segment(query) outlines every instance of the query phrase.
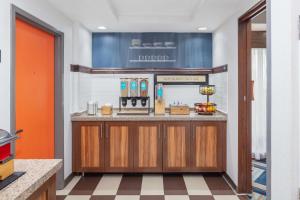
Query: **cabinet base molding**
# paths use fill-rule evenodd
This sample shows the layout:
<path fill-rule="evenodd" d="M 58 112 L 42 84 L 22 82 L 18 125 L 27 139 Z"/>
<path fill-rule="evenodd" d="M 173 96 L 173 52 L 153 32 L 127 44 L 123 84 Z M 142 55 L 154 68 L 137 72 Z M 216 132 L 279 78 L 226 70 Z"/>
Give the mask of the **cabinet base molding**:
<path fill-rule="evenodd" d="M 236 191 L 237 191 L 237 186 L 234 182 L 226 172 L 224 172 L 223 175 L 224 178 L 227 182 L 232 188 L 233 189 Z"/>
<path fill-rule="evenodd" d="M 66 187 L 71 181 L 74 177 L 75 175 L 73 171 L 64 181 L 64 187 Z"/>

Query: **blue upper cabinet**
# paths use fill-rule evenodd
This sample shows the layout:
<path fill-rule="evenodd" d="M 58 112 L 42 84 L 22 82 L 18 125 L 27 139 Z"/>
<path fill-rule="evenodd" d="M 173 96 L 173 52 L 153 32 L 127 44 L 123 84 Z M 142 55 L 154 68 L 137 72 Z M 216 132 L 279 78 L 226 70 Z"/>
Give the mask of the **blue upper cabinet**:
<path fill-rule="evenodd" d="M 212 67 L 212 33 L 93 33 L 92 37 L 92 59 L 94 68 L 108 67 L 115 68 L 146 67 L 144 68 L 187 67 L 196 68 L 194 67 L 208 68 Z"/>

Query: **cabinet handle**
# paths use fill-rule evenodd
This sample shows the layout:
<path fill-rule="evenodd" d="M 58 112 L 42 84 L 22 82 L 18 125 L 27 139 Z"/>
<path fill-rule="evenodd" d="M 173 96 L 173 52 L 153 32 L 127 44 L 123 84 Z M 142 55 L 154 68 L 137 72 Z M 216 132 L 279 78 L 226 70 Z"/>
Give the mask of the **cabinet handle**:
<path fill-rule="evenodd" d="M 102 140 L 103 136 L 103 125 L 101 123 L 100 130 L 100 137 Z"/>
<path fill-rule="evenodd" d="M 192 137 L 194 141 L 195 137 L 196 132 L 194 131 L 196 131 L 196 127 L 194 125 L 192 128 Z"/>
<path fill-rule="evenodd" d="M 161 138 L 160 125 L 158 127 L 158 139 L 160 139 Z"/>
<path fill-rule="evenodd" d="M 108 130 L 110 129 L 106 128 L 105 136 L 107 140 L 109 137 L 109 131 Z"/>

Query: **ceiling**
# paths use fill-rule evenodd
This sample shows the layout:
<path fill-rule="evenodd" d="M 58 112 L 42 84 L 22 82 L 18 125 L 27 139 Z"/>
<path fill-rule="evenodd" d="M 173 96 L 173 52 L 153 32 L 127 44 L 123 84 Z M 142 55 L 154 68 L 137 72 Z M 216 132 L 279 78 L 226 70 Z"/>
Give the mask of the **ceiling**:
<path fill-rule="evenodd" d="M 48 0 L 51 4 L 62 12 L 71 19 L 79 22 L 92 32 L 102 32 L 96 28 L 102 26 L 106 26 L 108 32 L 198 32 L 197 27 L 206 27 L 209 29 L 205 32 L 212 32 L 217 28 L 227 19 L 234 14 L 237 10 L 243 6 L 244 0 Z"/>

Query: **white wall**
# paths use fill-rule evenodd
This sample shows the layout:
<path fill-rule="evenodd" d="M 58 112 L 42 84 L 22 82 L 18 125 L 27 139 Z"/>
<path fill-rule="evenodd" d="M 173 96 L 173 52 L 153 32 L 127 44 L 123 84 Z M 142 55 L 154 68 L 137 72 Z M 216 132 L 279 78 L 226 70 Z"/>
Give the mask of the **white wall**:
<path fill-rule="evenodd" d="M 93 100 L 98 102 L 99 107 L 106 103 L 111 103 L 114 108 L 118 108 L 119 104 L 120 88 L 120 78 L 148 78 L 149 82 L 149 89 L 148 93 L 151 98 L 151 107 L 153 107 L 154 101 L 153 90 L 154 80 L 152 74 L 113 74 L 107 75 L 87 74 L 74 72 L 74 76 L 78 76 L 78 93 L 76 103 L 77 101 L 78 105 L 74 106 L 74 112 L 82 111 L 86 110 L 86 104 L 89 100 Z M 199 102 L 205 102 L 207 98 L 199 93 L 199 86 L 192 85 L 188 86 L 173 86 L 169 85 L 165 87 L 164 96 L 167 107 L 175 102 L 179 102 L 184 104 L 188 104 L 190 107 L 194 107 L 194 103 Z M 220 88 L 216 93 L 221 95 L 222 91 Z M 225 104 L 222 108 L 227 106 L 225 101 L 219 103 Z M 214 80 L 218 86 L 218 79 Z"/>
<path fill-rule="evenodd" d="M 300 15 L 300 1 L 293 2 L 295 3 L 295 12 L 296 16 L 294 17 L 298 18 Z M 298 147 L 299 149 L 299 156 L 298 171 L 299 177 L 298 182 L 299 190 L 300 192 L 300 135 L 299 137 Z M 299 32 L 298 49 L 298 65 L 300 68 L 300 32 Z M 298 89 L 299 95 L 299 100 L 300 98 L 300 82 L 298 83 L 299 85 Z M 300 77 L 300 69 L 298 72 L 298 77 Z M 298 123 L 300 124 L 300 116 L 299 119 Z M 299 107 L 299 114 L 300 112 L 300 105 Z"/>
<path fill-rule="evenodd" d="M 227 133 L 227 173 L 236 185 L 238 181 L 238 18 L 248 10 L 253 5 L 259 1 L 257 0 L 254 1 L 250 1 L 238 12 L 229 19 L 214 32 L 213 37 L 213 66 L 218 66 L 228 64 L 228 110 Z"/>
<path fill-rule="evenodd" d="M 74 25 L 73 22 L 59 12 L 45 1 L 35 0 L 0 0 L 0 48 L 2 52 L 2 61 L 0 64 L 0 94 L 1 98 L 0 109 L 0 127 L 7 130 L 10 130 L 10 58 L 10 52 L 11 48 L 10 43 L 10 17 L 11 3 L 49 24 L 64 33 L 64 123 L 65 121 L 64 130 L 65 135 L 64 138 L 65 143 L 64 150 L 65 155 L 64 166 L 64 176 L 67 177 L 72 172 L 72 161 L 71 163 L 72 156 L 71 141 L 72 143 L 70 117 L 73 95 L 72 97 L 71 83 L 72 79 L 70 71 L 70 64 L 73 63 L 73 57 L 77 63 L 81 63 L 89 66 L 91 62 L 91 54 L 88 50 L 92 44 L 85 46 L 86 42 L 83 45 L 82 41 L 91 41 L 88 32 L 84 31 L 84 28 L 76 24 Z M 73 40 L 73 25 L 75 27 L 74 32 L 76 36 L 75 43 Z M 73 52 L 73 42 L 74 42 L 76 48 Z M 75 52 L 75 57 L 71 54 Z"/>
<path fill-rule="evenodd" d="M 271 54 L 269 58 L 271 63 L 271 113 L 271 188 L 271 196 L 272 200 L 293 200 L 298 199 L 298 185 L 299 161 L 294 158 L 299 158 L 299 78 L 298 37 L 299 33 L 297 29 L 299 17 L 295 14 L 299 14 L 297 8 L 298 0 L 288 0 L 282 1 L 272 0 L 269 4 L 269 16 L 271 20 L 269 28 L 269 36 L 271 44 L 270 48 Z"/>
<path fill-rule="evenodd" d="M 298 179 L 299 183 L 299 192 L 300 190 L 300 146 L 297 148 L 299 148 L 299 157 L 298 161 L 299 159 L 299 165 L 298 167 L 299 171 L 298 169 L 299 177 L 299 181 Z M 298 65 L 300 65 L 300 39 L 299 37 L 298 46 Z M 297 5 L 298 11 L 299 12 L 297 12 L 300 17 L 300 1 L 298 1 L 298 7 Z M 298 74 L 299 76 L 300 78 L 300 69 Z M 299 138 L 299 142 L 298 144 L 300 145 L 300 136 Z M 299 92 L 299 100 L 300 98 L 300 90 Z M 299 114 L 300 112 L 300 105 L 299 107 Z M 300 88 L 300 82 L 299 84 L 299 90 Z M 299 119 L 299 125 L 300 123 L 300 117 Z"/>
<path fill-rule="evenodd" d="M 73 26 L 73 64 L 77 64 L 89 67 L 92 65 L 92 34 L 84 27 L 79 23 L 74 21 Z M 82 110 L 82 106 L 83 106 L 80 100 L 85 102 L 90 99 L 90 96 L 78 96 L 81 94 L 90 94 L 91 90 L 91 88 L 84 88 L 85 85 L 89 85 L 85 83 L 88 82 L 92 82 L 88 79 L 86 79 L 86 77 L 81 75 L 81 73 L 71 73 L 72 88 L 72 92 L 71 97 L 72 95 L 72 100 L 70 103 L 72 108 L 72 112 L 74 112 Z M 85 93 L 81 90 L 86 89 Z"/>
<path fill-rule="evenodd" d="M 73 25 L 73 63 L 85 66 L 92 66 L 92 35 L 84 26 L 77 22 L 74 22 Z"/>

